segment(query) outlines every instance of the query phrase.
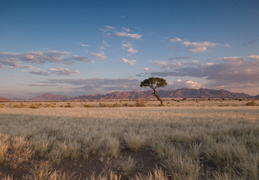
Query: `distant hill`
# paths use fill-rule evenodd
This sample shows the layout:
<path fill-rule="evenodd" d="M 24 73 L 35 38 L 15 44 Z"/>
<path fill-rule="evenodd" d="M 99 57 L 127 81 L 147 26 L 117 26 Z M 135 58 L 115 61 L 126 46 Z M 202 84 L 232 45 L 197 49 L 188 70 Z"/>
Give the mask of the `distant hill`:
<path fill-rule="evenodd" d="M 132 91 L 130 92 L 114 92 L 106 94 L 89 95 L 85 95 L 72 98 L 75 99 L 86 99 L 90 100 L 105 99 L 134 99 L 147 98 L 151 98 L 153 97 L 151 93 L 152 92 L 146 91 Z"/>
<path fill-rule="evenodd" d="M 30 100 L 37 101 L 62 100 L 99 100 L 104 99 L 102 100 L 114 99 L 121 100 L 125 99 L 129 99 L 131 100 L 144 98 L 145 99 L 150 99 L 155 97 L 152 95 L 152 91 L 131 91 L 129 92 L 114 92 L 106 94 L 86 95 L 79 96 L 75 97 L 71 97 L 63 95 L 43 94 L 42 94 Z M 202 89 L 197 89 L 181 88 L 183 89 L 171 90 L 162 90 L 158 91 L 159 96 L 162 98 L 185 98 L 183 97 L 190 98 L 246 98 L 253 97 L 249 95 L 244 93 L 235 93 L 225 90 L 206 89 L 200 88 Z"/>
<path fill-rule="evenodd" d="M 42 101 L 57 100 L 67 100 L 71 99 L 71 97 L 63 95 L 55 95 L 48 93 L 44 94 L 42 94 L 38 96 L 31 99 L 29 100 L 36 101 Z"/>
<path fill-rule="evenodd" d="M 254 96 L 251 98 L 259 99 L 259 95 L 255 96 Z"/>
<path fill-rule="evenodd" d="M 180 98 L 186 97 L 187 98 L 246 98 L 251 97 L 250 95 L 243 93 L 235 93 L 225 90 L 206 89 L 201 88 L 199 89 L 195 89 L 183 88 L 181 89 L 173 90 L 171 91 L 161 90 L 161 97 L 165 97 Z"/>
<path fill-rule="evenodd" d="M 13 100 L 7 98 L 1 97 L 0 98 L 0 102 L 8 102 Z"/>
<path fill-rule="evenodd" d="M 182 89 L 172 90 L 160 90 L 158 93 L 161 98 L 185 98 L 183 97 L 190 98 L 246 98 L 251 97 L 250 95 L 243 93 L 233 93 L 229 91 L 225 90 L 204 89 L 203 88 L 199 89 L 195 89 L 183 88 Z M 152 91 L 133 91 L 129 92 L 115 92 L 102 95 L 99 94 L 95 95 L 89 95 L 79 96 L 72 99 L 86 99 L 90 100 L 103 99 L 138 99 L 143 98 L 147 99 L 150 98 L 154 98 L 152 94 Z"/>

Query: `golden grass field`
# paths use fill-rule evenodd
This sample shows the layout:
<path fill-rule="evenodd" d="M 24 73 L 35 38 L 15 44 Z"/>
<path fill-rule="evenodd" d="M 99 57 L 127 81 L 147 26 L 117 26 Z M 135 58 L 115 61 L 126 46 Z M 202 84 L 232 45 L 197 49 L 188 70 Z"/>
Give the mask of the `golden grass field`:
<path fill-rule="evenodd" d="M 139 180 L 162 180 L 171 179 L 176 180 L 213 179 L 217 180 L 234 179 L 248 179 L 255 180 L 259 178 L 259 101 L 255 101 L 254 106 L 247 106 L 248 100 L 189 100 L 185 101 L 165 101 L 166 106 L 160 107 L 156 101 L 147 102 L 123 101 L 98 102 L 94 101 L 82 102 L 12 102 L 0 103 L 0 178 L 6 180 L 20 179 L 55 180 L 86 179 L 93 180 L 97 179 L 104 180 L 134 179 Z"/>

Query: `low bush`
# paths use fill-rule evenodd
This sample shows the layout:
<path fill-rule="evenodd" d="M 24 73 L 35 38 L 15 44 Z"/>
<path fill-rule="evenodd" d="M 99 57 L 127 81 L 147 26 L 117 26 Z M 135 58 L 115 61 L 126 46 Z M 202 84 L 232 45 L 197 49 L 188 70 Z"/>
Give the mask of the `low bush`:
<path fill-rule="evenodd" d="M 257 106 L 257 104 L 254 100 L 245 104 L 247 106 Z"/>
<path fill-rule="evenodd" d="M 135 102 L 135 106 L 142 107 L 146 106 L 147 103 L 148 102 L 142 99 L 137 99 Z"/>

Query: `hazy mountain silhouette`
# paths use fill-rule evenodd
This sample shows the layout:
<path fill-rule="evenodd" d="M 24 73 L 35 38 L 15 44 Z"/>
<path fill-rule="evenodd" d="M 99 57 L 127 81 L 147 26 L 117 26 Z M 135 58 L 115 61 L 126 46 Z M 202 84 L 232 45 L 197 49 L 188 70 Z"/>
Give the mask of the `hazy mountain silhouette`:
<path fill-rule="evenodd" d="M 206 89 L 200 88 L 202 89 L 197 89 L 181 88 L 183 89 L 171 90 L 160 90 L 158 93 L 161 98 L 249 98 L 253 97 L 249 95 L 244 93 L 235 93 L 225 90 Z M 151 91 L 131 91 L 127 92 L 115 92 L 104 94 L 88 95 L 84 95 L 75 97 L 71 97 L 62 95 L 44 94 L 43 94 L 31 99 L 32 100 L 36 101 L 51 100 L 84 100 L 115 99 L 121 100 L 125 99 L 129 99 L 131 100 L 144 98 L 145 99 L 154 98 Z"/>

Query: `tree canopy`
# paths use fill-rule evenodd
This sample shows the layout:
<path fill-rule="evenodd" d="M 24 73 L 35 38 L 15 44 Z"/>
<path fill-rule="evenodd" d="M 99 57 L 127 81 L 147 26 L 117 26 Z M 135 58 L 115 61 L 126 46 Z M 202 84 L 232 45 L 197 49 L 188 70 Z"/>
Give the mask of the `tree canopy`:
<path fill-rule="evenodd" d="M 163 102 L 159 96 L 158 96 L 157 92 L 157 88 L 163 87 L 167 85 L 167 83 L 165 79 L 157 77 L 151 77 L 147 79 L 146 79 L 141 82 L 140 87 L 148 87 L 152 89 L 153 90 L 153 94 L 161 103 L 162 106 L 163 104 Z"/>

